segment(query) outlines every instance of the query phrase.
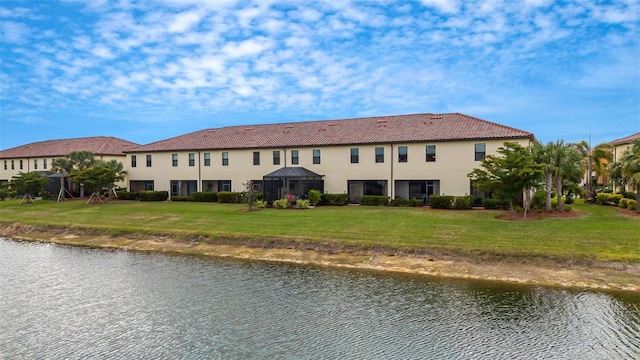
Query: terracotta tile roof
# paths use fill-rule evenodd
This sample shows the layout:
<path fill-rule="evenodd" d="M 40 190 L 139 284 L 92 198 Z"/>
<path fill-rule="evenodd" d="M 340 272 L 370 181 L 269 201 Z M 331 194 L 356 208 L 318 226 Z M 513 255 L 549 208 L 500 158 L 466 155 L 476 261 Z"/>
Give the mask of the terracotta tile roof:
<path fill-rule="evenodd" d="M 76 138 L 40 141 L 0 151 L 0 158 L 21 158 L 44 157 L 58 157 L 63 156 L 73 151 L 90 151 L 97 155 L 124 155 L 125 151 L 133 148 L 139 146 L 139 144 L 113 137 L 98 136 L 96 137 Z"/>
<path fill-rule="evenodd" d="M 144 145 L 127 151 L 134 152 L 174 151 L 182 150 L 217 149 L 267 148 L 343 145 L 439 141 L 486 139 L 535 138 L 532 133 L 494 123 L 458 113 L 448 114 L 419 114 L 302 122 L 241 126 L 233 126 L 203 130 Z"/>
<path fill-rule="evenodd" d="M 616 140 L 610 142 L 610 144 L 615 146 L 620 145 L 629 144 L 633 142 L 635 140 L 640 139 L 640 132 L 620 139 L 616 139 Z"/>

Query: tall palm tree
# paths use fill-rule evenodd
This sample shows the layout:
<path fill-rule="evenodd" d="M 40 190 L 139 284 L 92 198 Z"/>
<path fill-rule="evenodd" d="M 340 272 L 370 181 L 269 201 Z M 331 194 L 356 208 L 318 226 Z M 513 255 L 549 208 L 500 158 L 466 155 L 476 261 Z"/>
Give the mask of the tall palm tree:
<path fill-rule="evenodd" d="M 555 171 L 557 165 L 555 160 L 556 158 L 555 154 L 559 150 L 560 142 L 549 142 L 544 145 L 538 142 L 533 143 L 532 151 L 535 161 L 542 166 L 544 188 L 546 197 L 545 198 L 545 209 L 548 213 L 552 211 L 551 195 L 553 190 L 554 184 L 553 180 Z"/>
<path fill-rule="evenodd" d="M 66 158 L 58 158 L 52 161 L 51 170 L 60 174 L 60 191 L 57 200 L 58 202 L 65 199 L 65 192 L 69 193 L 65 186 L 65 175 L 71 170 L 72 166 L 71 162 Z"/>
<path fill-rule="evenodd" d="M 585 184 L 586 185 L 587 199 L 592 199 L 594 195 L 593 192 L 593 187 L 592 174 L 595 172 L 597 176 L 605 176 L 607 173 L 608 165 L 612 160 L 612 146 L 607 143 L 602 143 L 593 148 L 585 141 L 581 141 L 580 143 L 576 143 L 575 146 L 582 155 L 584 167 L 583 167 L 586 173 Z"/>
<path fill-rule="evenodd" d="M 593 170 L 598 178 L 602 178 L 604 187 L 608 186 L 608 181 L 607 177 L 608 173 L 608 169 L 613 159 L 613 146 L 607 143 L 601 143 L 591 150 L 591 159 L 593 166 Z"/>
<path fill-rule="evenodd" d="M 582 177 L 583 172 L 581 168 L 580 161 L 583 157 L 578 145 L 569 143 L 560 140 L 556 142 L 555 149 L 552 160 L 555 165 L 554 168 L 553 178 L 555 183 L 556 193 L 558 200 L 558 210 L 563 211 L 563 186 L 566 180 L 572 182 Z"/>
<path fill-rule="evenodd" d="M 628 181 L 628 184 L 635 188 L 636 192 L 636 199 L 637 203 L 636 210 L 640 214 L 640 139 L 634 141 L 631 146 L 623 152 L 621 161 L 622 163 L 622 173 Z"/>

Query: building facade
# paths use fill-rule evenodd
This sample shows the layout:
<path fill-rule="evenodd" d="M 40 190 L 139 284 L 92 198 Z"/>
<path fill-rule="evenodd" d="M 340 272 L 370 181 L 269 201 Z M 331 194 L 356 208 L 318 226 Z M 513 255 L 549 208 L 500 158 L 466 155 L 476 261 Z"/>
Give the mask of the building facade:
<path fill-rule="evenodd" d="M 384 195 L 394 198 L 415 198 L 427 201 L 430 194 L 466 195 L 474 193 L 467 174 L 480 164 L 485 155 L 492 154 L 506 141 L 517 142 L 526 147 L 535 139 L 532 133 L 516 129 L 457 113 L 449 114 L 421 114 L 246 126 L 234 126 L 203 130 L 126 150 L 126 163 L 131 191 L 153 190 L 168 191 L 172 196 L 189 195 L 196 191 L 243 191 L 249 179 L 270 201 L 290 194 L 304 198 L 309 190 L 316 189 L 328 193 L 347 193 L 352 203 L 358 203 L 362 195 Z"/>
<path fill-rule="evenodd" d="M 95 154 L 96 158 L 106 161 L 117 160 L 125 165 L 126 156 L 124 151 L 140 145 L 114 137 L 97 136 L 93 137 L 62 139 L 37 142 L 24 145 L 0 151 L 0 182 L 11 181 L 12 177 L 17 175 L 21 172 L 25 173 L 36 171 L 53 178 L 57 176 L 52 170 L 52 164 L 55 159 L 62 158 L 74 151 L 89 151 Z M 118 185 L 126 186 L 127 180 Z"/>

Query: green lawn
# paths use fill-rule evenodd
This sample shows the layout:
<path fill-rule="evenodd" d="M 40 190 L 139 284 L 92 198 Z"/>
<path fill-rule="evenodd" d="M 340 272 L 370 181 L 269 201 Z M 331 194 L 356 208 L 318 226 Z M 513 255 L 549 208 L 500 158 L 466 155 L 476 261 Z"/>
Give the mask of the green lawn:
<path fill-rule="evenodd" d="M 506 221 L 495 218 L 502 213 L 495 211 L 475 210 L 463 211 L 408 208 L 353 206 L 341 207 L 322 207 L 306 210 L 263 209 L 251 212 L 243 212 L 244 205 L 208 203 L 115 201 L 104 204 L 86 206 L 83 201 L 56 202 L 41 200 L 34 205 L 19 205 L 17 200 L 0 202 L 0 222 L 4 224 L 17 222 L 36 225 L 58 225 L 102 230 L 112 235 L 131 232 L 182 235 L 204 235 L 214 241 L 221 238 L 262 239 L 290 239 L 308 242 L 327 242 L 345 245 L 403 248 L 421 248 L 460 253 L 514 256 L 537 256 L 565 259 L 582 259 L 640 261 L 640 218 L 621 215 L 615 207 L 579 204 L 572 205 L 574 209 L 585 213 L 582 217 L 528 221 Z"/>

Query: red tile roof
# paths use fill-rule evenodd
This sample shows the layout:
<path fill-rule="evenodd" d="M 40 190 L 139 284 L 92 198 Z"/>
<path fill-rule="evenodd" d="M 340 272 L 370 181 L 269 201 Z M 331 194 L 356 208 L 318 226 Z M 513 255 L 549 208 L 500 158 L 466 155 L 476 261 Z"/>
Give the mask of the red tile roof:
<path fill-rule="evenodd" d="M 615 146 L 620 145 L 629 144 L 633 142 L 635 140 L 640 139 L 640 132 L 620 139 L 616 139 L 616 140 L 610 142 L 610 144 Z"/>
<path fill-rule="evenodd" d="M 203 130 L 144 145 L 125 152 L 142 152 L 217 149 L 268 148 L 320 146 L 392 143 L 493 139 L 534 138 L 532 133 L 494 123 L 458 113 L 448 114 L 420 114 L 317 121 L 241 126 L 233 126 Z"/>
<path fill-rule="evenodd" d="M 97 155 L 119 155 L 124 156 L 125 151 L 139 146 L 139 144 L 113 137 L 97 136 L 98 137 L 75 138 L 68 139 L 50 140 L 32 143 L 0 151 L 0 159 L 5 158 L 22 158 L 45 157 L 61 157 L 73 151 L 90 151 Z"/>

